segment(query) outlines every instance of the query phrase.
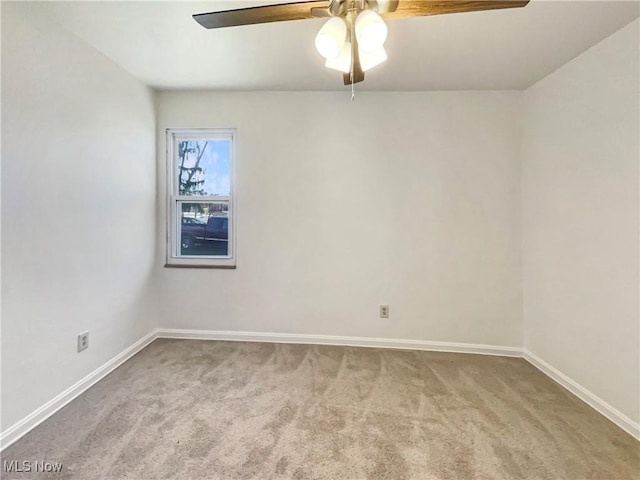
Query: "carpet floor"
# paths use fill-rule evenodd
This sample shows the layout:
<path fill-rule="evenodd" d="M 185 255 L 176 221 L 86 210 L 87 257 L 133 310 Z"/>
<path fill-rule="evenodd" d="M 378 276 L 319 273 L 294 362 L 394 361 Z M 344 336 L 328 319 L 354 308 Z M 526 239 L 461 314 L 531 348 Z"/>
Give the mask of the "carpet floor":
<path fill-rule="evenodd" d="M 7 449 L 1 460 L 61 462 L 64 469 L 59 473 L 3 473 L 3 478 L 260 479 L 640 479 L 640 443 L 521 359 L 476 355 L 345 347 L 159 339 Z"/>

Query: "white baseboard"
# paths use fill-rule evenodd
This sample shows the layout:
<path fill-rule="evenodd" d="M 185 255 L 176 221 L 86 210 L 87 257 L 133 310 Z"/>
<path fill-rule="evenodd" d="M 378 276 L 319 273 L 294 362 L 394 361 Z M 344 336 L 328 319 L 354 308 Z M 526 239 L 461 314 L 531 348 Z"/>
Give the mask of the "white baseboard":
<path fill-rule="evenodd" d="M 597 411 L 634 437 L 640 441 L 640 424 L 632 420 L 612 406 L 546 362 L 529 351 L 524 348 L 523 353 L 524 359 L 530 363 Z"/>
<path fill-rule="evenodd" d="M 0 451 L 6 448 L 28 432 L 37 426 L 110 373 L 148 345 L 156 338 L 156 329 L 148 334 L 115 357 L 110 360 L 42 406 L 0 434 Z"/>
<path fill-rule="evenodd" d="M 366 337 L 354 337 L 319 335 L 225 331 L 193 330 L 167 329 L 157 329 L 157 337 L 159 338 L 214 340 L 257 342 L 348 346 L 419 350 L 460 353 L 481 354 L 499 356 L 522 357 L 522 348 L 474 344 L 398 339 L 389 339 Z"/>

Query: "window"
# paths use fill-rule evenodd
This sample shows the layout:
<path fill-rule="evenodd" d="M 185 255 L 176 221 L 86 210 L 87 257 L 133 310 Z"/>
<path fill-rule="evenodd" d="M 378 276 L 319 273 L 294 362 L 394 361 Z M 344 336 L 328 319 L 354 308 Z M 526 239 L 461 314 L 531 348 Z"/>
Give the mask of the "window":
<path fill-rule="evenodd" d="M 168 201 L 167 222 L 168 226 L 167 245 L 167 266 L 185 266 L 235 268 L 234 146 L 235 130 L 207 129 L 190 130 L 170 129 L 167 132 L 167 160 L 168 168 L 167 181 Z"/>

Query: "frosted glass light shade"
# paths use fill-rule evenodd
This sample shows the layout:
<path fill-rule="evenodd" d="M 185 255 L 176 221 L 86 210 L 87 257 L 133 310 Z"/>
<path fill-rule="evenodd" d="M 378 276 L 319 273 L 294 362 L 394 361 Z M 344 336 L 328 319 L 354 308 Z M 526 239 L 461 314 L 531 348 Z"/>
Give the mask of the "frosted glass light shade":
<path fill-rule="evenodd" d="M 383 46 L 386 39 L 388 31 L 385 23 L 381 17 L 375 12 L 371 10 L 364 10 L 357 17 L 355 25 L 356 36 L 360 49 L 365 52 L 372 52 Z"/>
<path fill-rule="evenodd" d="M 338 56 L 334 58 L 328 58 L 325 63 L 325 67 L 340 71 L 344 73 L 349 73 L 351 68 L 351 64 L 352 46 L 351 42 L 345 42 Z"/>
<path fill-rule="evenodd" d="M 346 39 L 347 33 L 347 26 L 343 19 L 339 17 L 333 17 L 328 20 L 318 33 L 315 39 L 315 45 L 318 52 L 324 57 L 328 59 L 338 57 Z"/>
<path fill-rule="evenodd" d="M 371 52 L 366 52 L 359 48 L 359 58 L 361 67 L 364 72 L 382 63 L 387 59 L 387 55 L 385 50 L 383 47 L 379 47 L 378 49 Z"/>

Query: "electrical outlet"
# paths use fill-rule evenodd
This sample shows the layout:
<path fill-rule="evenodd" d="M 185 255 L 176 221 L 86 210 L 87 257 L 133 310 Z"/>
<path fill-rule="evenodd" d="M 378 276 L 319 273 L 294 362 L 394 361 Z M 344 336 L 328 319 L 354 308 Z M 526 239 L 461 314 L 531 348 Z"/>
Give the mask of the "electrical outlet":
<path fill-rule="evenodd" d="M 85 350 L 89 347 L 89 331 L 88 331 L 78 335 L 77 340 L 77 352 L 81 352 Z"/>
<path fill-rule="evenodd" d="M 380 318 L 389 318 L 389 306 L 387 305 L 380 305 Z"/>

